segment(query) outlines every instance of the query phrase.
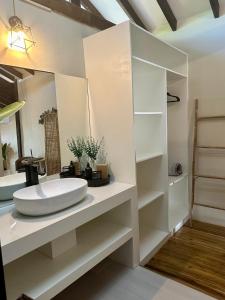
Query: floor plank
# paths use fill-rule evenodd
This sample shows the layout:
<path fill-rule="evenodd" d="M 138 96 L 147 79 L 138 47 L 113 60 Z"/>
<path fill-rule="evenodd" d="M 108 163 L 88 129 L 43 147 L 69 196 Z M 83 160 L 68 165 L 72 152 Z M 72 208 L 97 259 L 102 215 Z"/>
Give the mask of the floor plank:
<path fill-rule="evenodd" d="M 192 223 L 192 228 L 193 228 L 200 231 L 204 232 L 209 233 L 220 236 L 225 238 L 225 227 L 220 226 L 212 224 L 206 223 L 201 222 L 196 220 L 193 220 Z M 186 227 L 190 227 L 189 224 L 190 223 L 187 223 Z"/>
<path fill-rule="evenodd" d="M 202 290 L 209 294 L 221 299 L 225 299 L 225 237 L 223 236 L 224 228 L 217 228 L 213 226 L 211 229 L 209 224 L 204 225 L 199 222 L 194 224 L 192 228 L 185 226 L 172 237 L 149 262 L 146 267 L 150 269 L 156 270 L 164 274 L 167 274 L 173 278 L 177 278 L 180 282 L 186 282 L 187 284 Z M 206 230 L 209 229 L 209 234 Z"/>

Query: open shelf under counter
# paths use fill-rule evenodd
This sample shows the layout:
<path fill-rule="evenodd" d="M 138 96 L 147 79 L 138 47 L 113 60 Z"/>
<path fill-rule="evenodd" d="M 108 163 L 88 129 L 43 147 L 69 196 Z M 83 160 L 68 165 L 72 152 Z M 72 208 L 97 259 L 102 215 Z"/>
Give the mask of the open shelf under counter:
<path fill-rule="evenodd" d="M 88 193 L 85 199 L 76 205 L 54 214 L 36 218 L 31 218 L 18 214 L 14 205 L 9 206 L 1 209 L 0 220 L 0 232 L 2 248 L 3 264 L 5 265 L 22 256 L 59 237 L 101 215 L 133 198 L 136 190 L 135 186 L 129 184 L 117 182 L 111 182 L 110 184 L 102 187 L 94 188 L 88 188 Z"/>
<path fill-rule="evenodd" d="M 146 225 L 142 223 L 140 230 L 140 259 L 141 265 L 145 265 L 152 256 L 156 250 L 160 248 L 165 241 L 169 238 L 170 234 L 171 233 L 167 232 L 154 228 L 150 228 Z"/>
<path fill-rule="evenodd" d="M 97 219 L 86 224 L 77 229 L 77 246 L 54 259 L 49 258 L 36 251 L 26 255 L 5 266 L 5 272 L 8 300 L 14 300 L 23 293 L 35 300 L 45 300 L 50 299 L 56 295 L 71 284 L 85 273 L 126 242 L 132 237 L 132 229 L 125 226 L 108 222 L 101 219 Z"/>
<path fill-rule="evenodd" d="M 158 199 L 164 195 L 164 192 L 156 191 L 152 191 L 150 192 L 146 190 L 139 192 L 138 201 L 138 208 L 139 210 L 142 209 L 149 204 Z"/>
<path fill-rule="evenodd" d="M 137 155 L 136 159 L 136 163 L 140 163 L 146 161 L 163 156 L 163 153 L 159 152 L 160 153 L 151 153 L 143 155 Z"/>

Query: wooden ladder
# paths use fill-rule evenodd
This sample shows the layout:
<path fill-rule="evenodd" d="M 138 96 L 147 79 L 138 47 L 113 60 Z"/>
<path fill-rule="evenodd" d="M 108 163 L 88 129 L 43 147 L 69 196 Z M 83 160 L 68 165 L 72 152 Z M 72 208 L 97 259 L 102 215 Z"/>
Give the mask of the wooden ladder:
<path fill-rule="evenodd" d="M 197 149 L 210 149 L 217 150 L 217 149 L 221 150 L 225 150 L 225 147 L 217 146 L 198 145 L 198 124 L 203 121 L 207 121 L 224 120 L 225 122 L 225 115 L 208 116 L 200 117 L 198 115 L 198 111 L 199 103 L 197 98 L 195 101 L 195 107 L 194 128 L 194 133 L 193 150 L 192 171 L 192 198 L 190 218 L 191 223 L 192 225 L 192 216 L 193 206 L 195 205 L 207 207 L 221 210 L 225 210 L 225 208 L 221 208 L 213 206 L 203 204 L 199 203 L 195 203 L 195 194 L 196 180 L 199 178 L 211 179 L 220 180 L 225 180 L 225 177 L 206 175 L 196 174 L 196 168 L 197 162 L 196 153 Z"/>

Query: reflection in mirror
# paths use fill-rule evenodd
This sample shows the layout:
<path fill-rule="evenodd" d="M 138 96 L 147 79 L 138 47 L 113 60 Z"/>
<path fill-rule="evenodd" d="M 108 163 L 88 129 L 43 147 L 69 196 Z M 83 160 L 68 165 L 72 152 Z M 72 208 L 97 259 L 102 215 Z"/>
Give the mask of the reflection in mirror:
<path fill-rule="evenodd" d="M 48 176 L 61 172 L 61 165 L 68 165 L 69 161 L 73 159 L 72 155 L 67 146 L 67 140 L 72 137 L 89 135 L 87 84 L 86 79 L 40 71 L 38 71 L 4 65 L 0 65 L 0 108 L 19 100 L 25 100 L 25 106 L 18 112 L 9 118 L 5 118 L 0 124 L 0 140 L 1 144 L 0 167 L 0 207 L 12 199 L 13 192 L 25 186 L 26 177 L 25 174 L 25 165 L 29 162 L 34 162 L 38 165 L 39 173 L 39 179 L 44 180 Z"/>

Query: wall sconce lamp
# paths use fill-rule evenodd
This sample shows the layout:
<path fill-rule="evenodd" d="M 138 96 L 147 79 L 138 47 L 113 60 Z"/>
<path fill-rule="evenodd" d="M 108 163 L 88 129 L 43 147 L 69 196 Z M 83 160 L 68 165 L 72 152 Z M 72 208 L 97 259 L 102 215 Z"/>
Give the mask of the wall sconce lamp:
<path fill-rule="evenodd" d="M 35 45 L 35 43 L 33 39 L 32 32 L 30 27 L 24 25 L 20 18 L 14 15 L 15 16 L 10 17 L 9 20 L 10 28 L 8 34 L 8 44 L 9 48 L 15 50 L 19 51 L 26 52 Z"/>

